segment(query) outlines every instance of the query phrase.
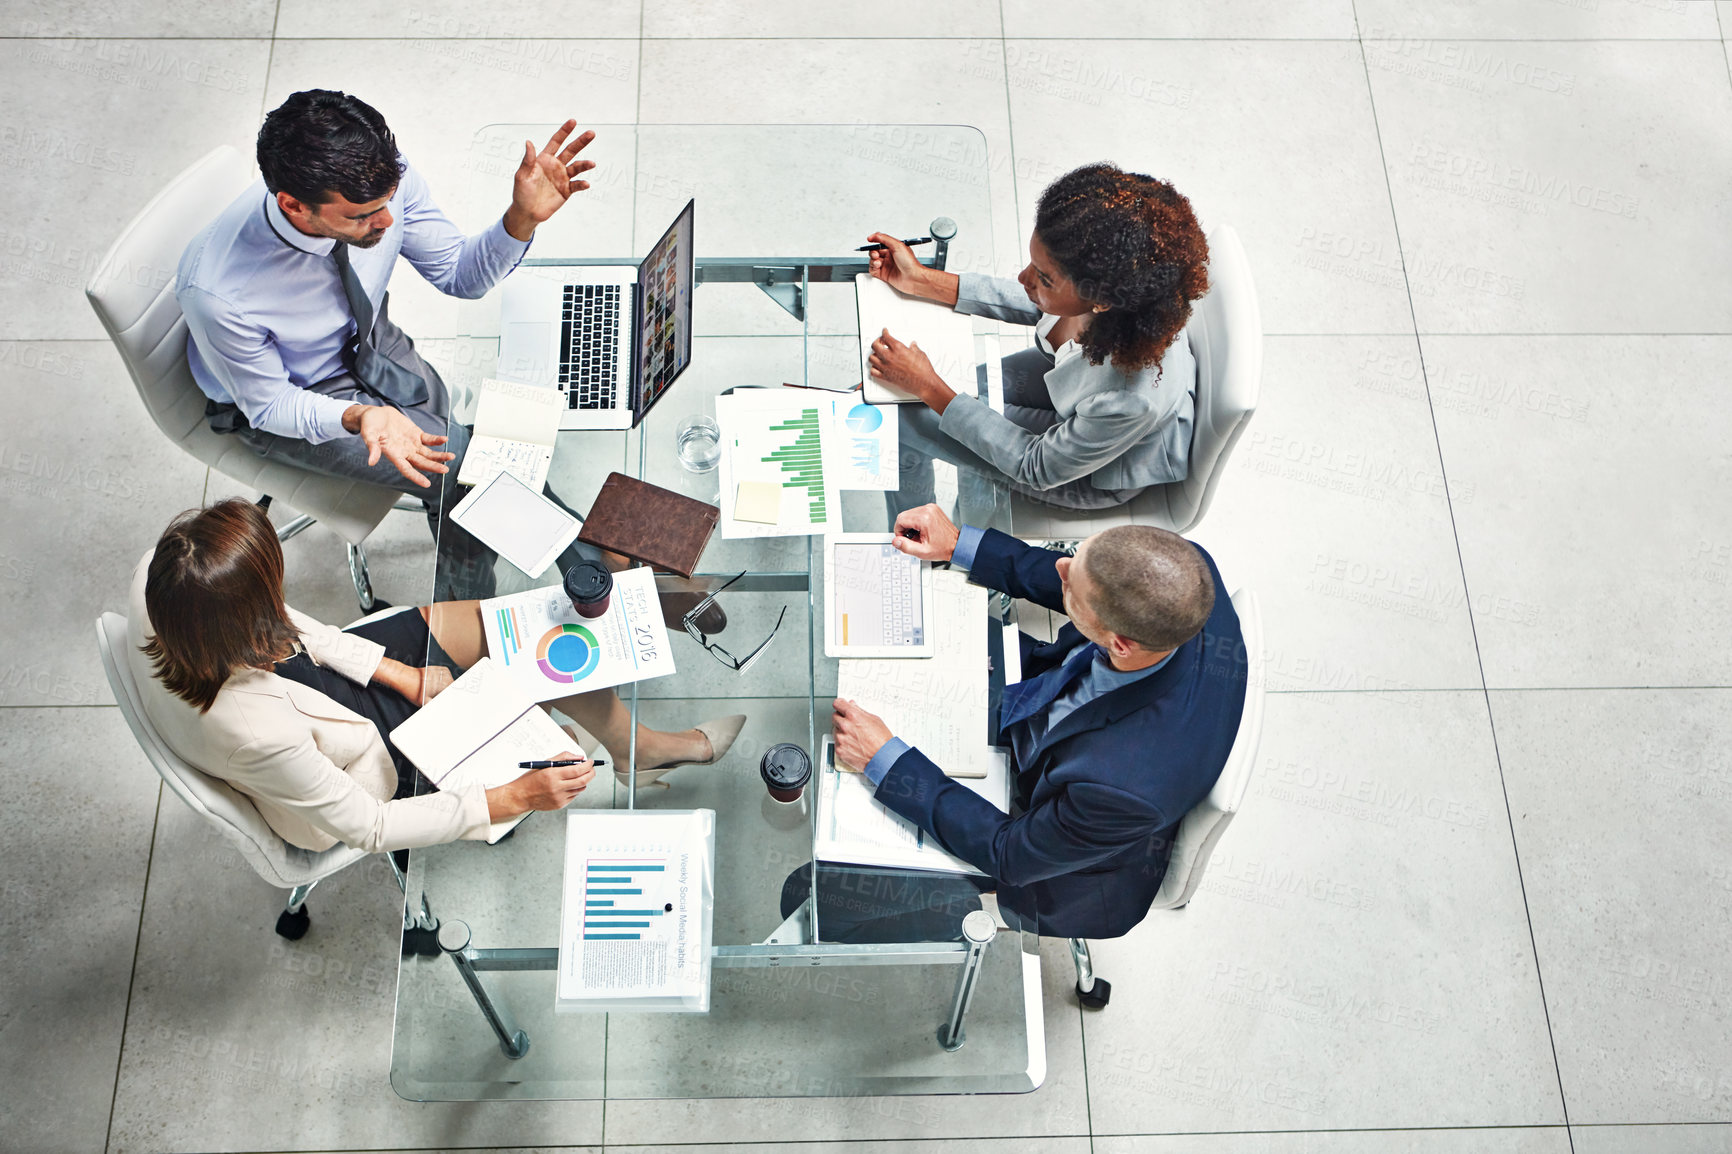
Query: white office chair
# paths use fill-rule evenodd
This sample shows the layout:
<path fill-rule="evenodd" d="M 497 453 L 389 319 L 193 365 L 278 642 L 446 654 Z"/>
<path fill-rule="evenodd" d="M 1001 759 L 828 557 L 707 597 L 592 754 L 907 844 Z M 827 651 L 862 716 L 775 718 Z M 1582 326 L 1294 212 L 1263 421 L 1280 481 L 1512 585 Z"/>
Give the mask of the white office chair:
<path fill-rule="evenodd" d="M 1197 365 L 1195 410 L 1188 475 L 1184 480 L 1150 487 L 1122 508 L 1092 511 L 1065 511 L 1013 496 L 1012 519 L 1020 534 L 1057 539 L 1080 539 L 1114 525 L 1132 523 L 1186 533 L 1204 518 L 1233 448 L 1254 411 L 1259 398 L 1262 367 L 1263 333 L 1254 280 L 1240 240 L 1232 226 L 1220 225 L 1209 235 L 1211 290 L 1195 304 L 1185 330 Z"/>
<path fill-rule="evenodd" d="M 291 891 L 276 924 L 276 933 L 293 941 L 303 937 L 311 923 L 305 900 L 319 881 L 368 856 L 366 852 L 340 844 L 319 853 L 291 845 L 270 828 L 251 801 L 228 784 L 187 764 L 162 741 L 144 711 L 138 689 L 123 653 L 129 643 L 126 617 L 106 612 L 95 622 L 103 668 L 122 714 L 143 752 L 171 791 L 192 810 L 216 828 L 266 882 Z M 405 928 L 421 930 L 426 941 L 415 943 L 419 952 L 436 953 L 430 933 L 437 928 L 424 899 L 405 905 Z M 400 889 L 408 888 L 395 856 L 387 854 Z M 418 917 L 407 914 L 409 908 L 419 908 Z M 382 611 L 377 617 L 401 610 L 395 608 Z"/>
<path fill-rule="evenodd" d="M 1253 591 L 1242 589 L 1232 595 L 1232 603 L 1239 617 L 1248 661 L 1248 680 L 1241 720 L 1225 766 L 1208 795 L 1181 820 L 1169 864 L 1150 911 L 1183 908 L 1197 891 L 1215 848 L 1242 803 L 1255 766 L 1262 728 L 1265 680 L 1262 659 L 1262 624 L 1258 599 Z M 1110 998 L 1111 983 L 1094 975 L 1087 942 L 1079 937 L 1068 940 L 1077 971 L 1077 995 L 1082 1005 L 1095 1010 L 1105 1006 Z"/>
<path fill-rule="evenodd" d="M 261 505 L 277 498 L 305 514 L 278 530 L 283 541 L 319 520 L 347 542 L 351 574 L 363 612 L 375 605 L 362 543 L 399 499 L 393 489 L 326 476 L 261 458 L 236 439 L 211 431 L 205 420 L 206 398 L 191 375 L 186 355 L 187 327 L 175 296 L 175 271 L 187 243 L 251 182 L 248 167 L 234 148 L 222 145 L 182 172 L 137 214 L 107 252 L 86 288 L 86 296 L 121 356 L 149 415 L 169 439 L 206 465 L 264 493 Z"/>

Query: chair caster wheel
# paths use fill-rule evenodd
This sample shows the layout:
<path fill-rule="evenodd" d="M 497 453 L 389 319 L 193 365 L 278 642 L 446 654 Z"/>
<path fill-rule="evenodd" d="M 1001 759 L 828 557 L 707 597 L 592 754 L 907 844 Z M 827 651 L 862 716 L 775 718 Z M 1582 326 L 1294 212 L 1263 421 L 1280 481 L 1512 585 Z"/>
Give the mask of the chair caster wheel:
<path fill-rule="evenodd" d="M 442 952 L 438 943 L 438 926 L 430 928 L 408 928 L 403 931 L 402 948 L 402 956 L 407 956 L 438 957 Z"/>
<path fill-rule="evenodd" d="M 1111 984 L 1107 980 L 1096 977 L 1091 990 L 1084 992 L 1079 985 L 1076 989 L 1077 997 L 1082 1007 L 1093 1010 L 1098 1010 L 1105 1007 L 1109 1003 L 1111 992 Z"/>
<path fill-rule="evenodd" d="M 292 913 L 286 910 L 281 912 L 275 926 L 275 931 L 279 936 L 292 941 L 297 941 L 304 937 L 310 925 L 310 913 L 304 904 L 300 911 Z"/>

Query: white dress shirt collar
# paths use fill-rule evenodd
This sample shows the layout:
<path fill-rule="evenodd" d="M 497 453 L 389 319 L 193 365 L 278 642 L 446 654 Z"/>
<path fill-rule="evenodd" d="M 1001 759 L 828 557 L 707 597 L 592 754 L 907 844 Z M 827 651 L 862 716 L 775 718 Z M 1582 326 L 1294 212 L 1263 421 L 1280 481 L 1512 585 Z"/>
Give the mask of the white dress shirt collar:
<path fill-rule="evenodd" d="M 286 244 L 308 254 L 322 257 L 330 255 L 336 243 L 333 238 L 309 236 L 298 229 L 286 218 L 274 194 L 267 191 L 264 206 L 265 218 L 272 230 Z"/>

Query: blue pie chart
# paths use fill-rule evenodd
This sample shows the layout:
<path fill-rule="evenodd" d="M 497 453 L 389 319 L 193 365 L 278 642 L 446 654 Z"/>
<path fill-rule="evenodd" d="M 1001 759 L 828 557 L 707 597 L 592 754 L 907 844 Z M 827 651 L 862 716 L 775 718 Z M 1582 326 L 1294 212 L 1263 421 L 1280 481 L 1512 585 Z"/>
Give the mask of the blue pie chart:
<path fill-rule="evenodd" d="M 845 417 L 845 424 L 850 431 L 859 434 L 867 434 L 876 431 L 881 425 L 882 417 L 878 408 L 865 404 L 856 404 Z"/>

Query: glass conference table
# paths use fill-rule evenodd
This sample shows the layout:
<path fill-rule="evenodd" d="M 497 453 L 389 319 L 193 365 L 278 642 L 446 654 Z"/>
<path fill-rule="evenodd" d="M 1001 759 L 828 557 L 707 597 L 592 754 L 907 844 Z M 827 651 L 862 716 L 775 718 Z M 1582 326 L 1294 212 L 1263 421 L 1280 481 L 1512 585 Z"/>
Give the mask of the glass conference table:
<path fill-rule="evenodd" d="M 810 902 L 785 923 L 779 907 L 784 877 L 813 860 L 814 825 L 770 811 L 757 763 L 768 746 L 790 741 L 815 755 L 828 728 L 837 662 L 824 656 L 821 537 L 726 540 L 716 534 L 698 568 L 713 585 L 746 571 L 719 599 L 729 619 L 720 643 L 742 655 L 769 636 L 785 606 L 787 615 L 764 658 L 743 675 L 723 665 L 677 628 L 669 630 L 678 672 L 619 689 L 642 723 L 671 731 L 737 712 L 750 720 L 722 763 L 674 770 L 665 788 L 614 784 L 612 767 L 629 765 L 632 750 L 605 750 L 610 763 L 573 805 L 600 809 L 710 809 L 716 812 L 712 985 L 708 1013 L 555 1013 L 555 965 L 560 925 L 566 815 L 535 813 L 501 844 L 463 842 L 413 852 L 408 879 L 441 922 L 442 956 L 405 956 L 399 973 L 392 1084 L 408 1100 L 666 1098 L 1024 1092 L 1042 1083 L 1045 1065 L 1037 939 L 976 916 L 951 941 L 857 946 L 818 943 Z M 980 132 L 956 126 L 682 126 L 596 126 L 594 185 L 543 228 L 518 275 L 556 275 L 574 260 L 636 263 L 690 198 L 697 199 L 693 364 L 634 430 L 561 432 L 549 483 L 581 511 L 615 469 L 714 503 L 718 474 L 688 472 L 676 458 L 675 427 L 684 416 L 715 413 L 714 397 L 725 389 L 793 384 L 845 387 L 861 379 L 853 277 L 867 266 L 855 247 L 878 228 L 908 237 L 954 233 L 948 245 L 918 250 L 954 269 L 1015 266 L 1017 253 L 996 251 L 993 231 L 1010 223 L 1008 172 L 995 172 Z M 452 214 L 470 221 L 503 204 L 523 140 L 545 141 L 550 126 L 501 125 L 479 132 L 470 160 L 473 201 Z M 448 384 L 464 422 L 498 353 L 498 292 L 463 306 Z M 1008 495 L 987 480 L 938 464 L 934 495 L 958 520 L 1010 529 Z M 888 531 L 893 501 L 883 492 L 846 492 L 841 501 L 845 531 Z M 996 326 L 976 323 L 982 396 L 998 400 Z M 533 581 L 501 559 L 499 594 L 560 581 L 557 565 Z"/>

